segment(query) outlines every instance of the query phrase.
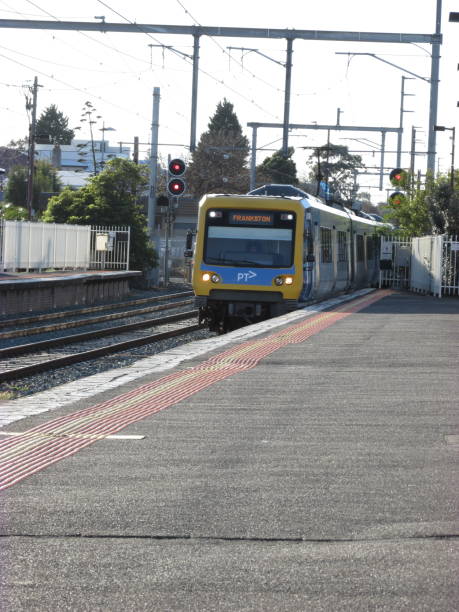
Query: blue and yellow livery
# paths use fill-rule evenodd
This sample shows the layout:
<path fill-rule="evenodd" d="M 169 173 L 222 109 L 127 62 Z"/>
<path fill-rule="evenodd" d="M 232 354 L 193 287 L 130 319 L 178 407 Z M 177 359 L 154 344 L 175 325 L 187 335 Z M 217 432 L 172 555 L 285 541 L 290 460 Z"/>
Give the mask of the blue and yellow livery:
<path fill-rule="evenodd" d="M 192 281 L 201 320 L 211 329 L 221 333 L 249 323 L 278 315 L 296 308 L 301 303 L 370 282 L 374 275 L 374 262 L 370 263 L 370 255 L 375 258 L 374 250 L 370 253 L 369 240 L 373 241 L 375 221 L 358 217 L 343 207 L 335 208 L 312 196 L 296 197 L 285 197 L 254 195 L 206 195 L 200 202 Z M 362 266 L 358 265 L 363 255 Z"/>

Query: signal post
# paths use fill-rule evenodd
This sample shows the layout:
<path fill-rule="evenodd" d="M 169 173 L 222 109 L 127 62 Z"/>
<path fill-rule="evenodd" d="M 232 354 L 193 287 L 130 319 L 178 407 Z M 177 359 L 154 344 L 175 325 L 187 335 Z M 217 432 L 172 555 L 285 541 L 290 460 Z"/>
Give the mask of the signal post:
<path fill-rule="evenodd" d="M 182 178 L 186 171 L 186 163 L 178 157 L 168 161 L 167 195 L 161 195 L 158 199 L 158 205 L 160 205 L 165 215 L 165 244 L 163 273 L 164 275 L 164 286 L 167 286 L 169 279 L 169 248 L 170 238 L 172 234 L 172 226 L 175 220 L 175 214 L 174 210 L 178 207 L 178 200 L 184 193 L 186 189 L 186 184 L 183 178 Z"/>

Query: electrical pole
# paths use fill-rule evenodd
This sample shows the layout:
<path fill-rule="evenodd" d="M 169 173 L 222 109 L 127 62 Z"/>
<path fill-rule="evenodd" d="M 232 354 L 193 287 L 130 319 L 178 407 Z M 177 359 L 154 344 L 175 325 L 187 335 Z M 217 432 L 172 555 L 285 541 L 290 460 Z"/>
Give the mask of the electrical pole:
<path fill-rule="evenodd" d="M 158 143 L 159 121 L 160 87 L 153 87 L 153 107 L 152 116 L 151 139 L 150 170 L 148 200 L 148 232 L 150 240 L 159 255 L 160 249 L 160 243 L 159 236 L 155 236 L 156 198 L 157 175 L 158 155 Z M 152 270 L 150 279 L 157 283 L 157 270 Z"/>
<path fill-rule="evenodd" d="M 437 122 L 438 92 L 439 82 L 440 48 L 440 42 L 432 43 L 431 73 L 430 84 L 431 82 L 429 113 L 429 124 L 427 160 L 427 169 L 433 177 L 435 170 L 436 142 L 436 134 L 434 127 Z M 442 0 L 437 0 L 436 17 L 436 28 L 435 32 L 437 37 L 440 38 L 441 28 L 441 16 Z"/>
<path fill-rule="evenodd" d="M 293 38 L 288 38 L 287 41 L 286 75 L 285 82 L 284 114 L 283 129 L 283 137 L 282 154 L 286 159 L 288 156 L 288 133 L 289 125 L 290 103 L 291 81 L 292 64 L 293 42 Z"/>
<path fill-rule="evenodd" d="M 35 160 L 35 146 L 36 124 L 37 95 L 38 85 L 38 80 L 35 76 L 32 91 L 32 103 L 27 99 L 26 106 L 27 110 L 32 110 L 31 122 L 29 128 L 29 145 L 28 154 L 29 152 L 28 167 L 27 194 L 27 200 L 26 202 L 29 222 L 32 218 L 33 186 L 34 182 Z"/>

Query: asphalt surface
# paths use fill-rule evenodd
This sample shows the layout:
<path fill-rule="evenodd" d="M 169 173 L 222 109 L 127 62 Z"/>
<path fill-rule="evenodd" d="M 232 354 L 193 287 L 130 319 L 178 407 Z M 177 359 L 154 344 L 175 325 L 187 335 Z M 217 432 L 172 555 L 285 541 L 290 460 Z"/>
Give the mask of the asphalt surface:
<path fill-rule="evenodd" d="M 458 483 L 459 301 L 396 292 L 324 329 L 304 342 L 283 347 L 260 361 L 255 368 L 229 377 L 144 420 L 128 426 L 122 433 L 145 435 L 144 440 L 102 440 L 6 489 L 1 495 L 0 558 L 0 609 L 4 612 L 27 610 L 168 610 L 217 611 L 248 610 L 451 611 L 459 609 Z M 26 418 L 4 429 L 20 431 L 137 387 L 137 381 L 53 412 Z M 180 370 L 201 363 L 208 355 L 176 367 Z M 142 383 L 165 375 L 152 373 Z"/>

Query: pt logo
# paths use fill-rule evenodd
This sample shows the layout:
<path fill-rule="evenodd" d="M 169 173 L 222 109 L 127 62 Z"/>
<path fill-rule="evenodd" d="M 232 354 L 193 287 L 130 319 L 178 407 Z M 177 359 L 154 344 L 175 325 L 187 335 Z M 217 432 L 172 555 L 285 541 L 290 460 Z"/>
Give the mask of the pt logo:
<path fill-rule="evenodd" d="M 248 280 L 257 276 L 257 274 L 256 273 L 252 271 L 247 271 L 249 272 L 239 272 L 237 275 L 237 279 L 238 283 L 239 281 L 248 282 Z"/>

